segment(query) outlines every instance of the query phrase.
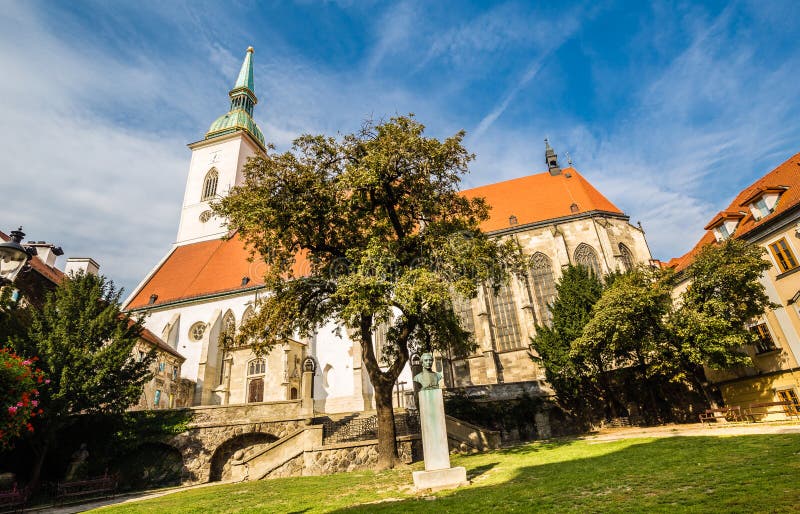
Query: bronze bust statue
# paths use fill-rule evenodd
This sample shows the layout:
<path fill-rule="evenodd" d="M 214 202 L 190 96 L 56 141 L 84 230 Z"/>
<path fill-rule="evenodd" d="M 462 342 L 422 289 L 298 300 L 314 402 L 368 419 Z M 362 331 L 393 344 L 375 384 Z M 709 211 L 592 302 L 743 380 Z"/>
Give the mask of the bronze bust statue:
<path fill-rule="evenodd" d="M 414 376 L 414 381 L 420 384 L 422 390 L 429 389 L 439 389 L 439 382 L 442 376 L 441 374 L 432 370 L 433 360 L 433 355 L 430 353 L 425 353 L 421 356 L 421 360 L 423 371 Z"/>

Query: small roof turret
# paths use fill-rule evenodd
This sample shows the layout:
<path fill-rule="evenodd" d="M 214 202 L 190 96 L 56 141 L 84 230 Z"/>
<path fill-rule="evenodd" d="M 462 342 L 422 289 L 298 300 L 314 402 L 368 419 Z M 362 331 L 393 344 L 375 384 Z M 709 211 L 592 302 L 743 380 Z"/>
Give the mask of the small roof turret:
<path fill-rule="evenodd" d="M 558 163 L 557 155 L 553 149 L 550 145 L 549 140 L 545 138 L 546 149 L 545 150 L 545 160 L 549 171 L 551 175 L 558 175 L 561 173 L 561 169 Z"/>

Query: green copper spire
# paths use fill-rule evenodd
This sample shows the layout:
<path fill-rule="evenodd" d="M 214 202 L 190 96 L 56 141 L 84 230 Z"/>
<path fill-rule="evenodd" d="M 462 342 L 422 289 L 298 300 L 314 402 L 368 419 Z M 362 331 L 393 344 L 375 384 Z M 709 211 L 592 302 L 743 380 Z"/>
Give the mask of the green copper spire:
<path fill-rule="evenodd" d="M 252 117 L 254 105 L 258 103 L 254 91 L 253 68 L 252 57 L 254 52 L 253 47 L 249 47 L 247 51 L 234 87 L 229 93 L 231 101 L 229 112 L 214 121 L 208 131 L 205 139 L 210 139 L 214 137 L 234 132 L 242 129 L 263 145 L 265 141 L 263 135 Z"/>
<path fill-rule="evenodd" d="M 252 46 L 248 47 L 246 55 L 241 67 L 236 83 L 233 89 L 236 90 L 242 88 L 248 89 L 252 92 L 254 88 L 252 57 L 254 50 Z"/>

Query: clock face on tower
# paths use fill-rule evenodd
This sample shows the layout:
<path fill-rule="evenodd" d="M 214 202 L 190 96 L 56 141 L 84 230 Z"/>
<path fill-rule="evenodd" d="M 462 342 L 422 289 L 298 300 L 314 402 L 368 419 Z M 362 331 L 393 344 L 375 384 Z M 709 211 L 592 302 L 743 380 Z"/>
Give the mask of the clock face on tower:
<path fill-rule="evenodd" d="M 218 163 L 222 155 L 222 151 L 218 150 L 211 153 L 210 156 L 209 164 L 213 164 Z"/>

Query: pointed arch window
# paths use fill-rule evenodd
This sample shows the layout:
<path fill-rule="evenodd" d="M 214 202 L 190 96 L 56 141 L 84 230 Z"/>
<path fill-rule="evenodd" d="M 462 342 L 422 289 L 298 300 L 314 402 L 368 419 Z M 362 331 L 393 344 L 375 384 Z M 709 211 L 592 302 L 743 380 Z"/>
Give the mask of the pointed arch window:
<path fill-rule="evenodd" d="M 202 192 L 201 201 L 206 201 L 212 199 L 216 195 L 218 182 L 218 173 L 215 168 L 211 168 L 206 175 L 203 184 L 203 188 Z"/>
<path fill-rule="evenodd" d="M 634 260 L 633 255 L 630 249 L 623 243 L 619 243 L 618 248 L 619 246 L 620 257 L 625 271 L 631 271 L 634 267 Z"/>
<path fill-rule="evenodd" d="M 453 294 L 453 303 L 454 311 L 460 322 L 461 328 L 469 333 L 474 334 L 475 332 L 472 303 L 472 299 L 464 298 L 461 295 Z"/>
<path fill-rule="evenodd" d="M 511 350 L 522 346 L 519 322 L 517 312 L 517 307 L 514 299 L 512 290 L 509 284 L 505 284 L 496 291 L 490 291 L 492 312 L 492 321 L 491 326 L 497 351 Z"/>
<path fill-rule="evenodd" d="M 235 335 L 236 325 L 235 317 L 231 310 L 228 310 L 223 317 L 221 325 L 219 340 L 220 346 L 225 347 L 231 347 Z"/>
<path fill-rule="evenodd" d="M 535 299 L 542 323 L 549 326 L 552 320 L 552 315 L 550 307 L 556 296 L 555 279 L 551 260 L 541 252 L 537 252 L 531 259 L 531 277 L 533 285 Z"/>
<path fill-rule="evenodd" d="M 601 277 L 601 271 L 596 251 L 589 245 L 585 243 L 581 243 L 575 251 L 574 258 L 576 265 L 584 266 L 597 277 Z"/>

